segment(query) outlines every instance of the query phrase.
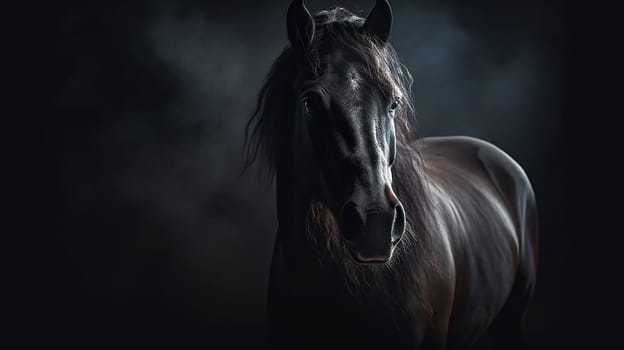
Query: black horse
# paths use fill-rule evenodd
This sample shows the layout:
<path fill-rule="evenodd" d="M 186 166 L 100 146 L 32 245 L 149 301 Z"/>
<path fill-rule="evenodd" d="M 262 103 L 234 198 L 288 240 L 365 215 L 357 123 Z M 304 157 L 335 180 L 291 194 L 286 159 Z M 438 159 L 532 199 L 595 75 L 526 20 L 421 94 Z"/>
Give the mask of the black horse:
<path fill-rule="evenodd" d="M 301 1 L 294 0 L 286 15 L 289 45 L 277 59 L 259 96 L 257 108 L 247 127 L 250 162 L 260 153 L 276 180 L 278 228 L 269 282 L 269 318 L 273 344 L 280 348 L 409 349 L 436 349 L 467 348 L 484 335 L 502 350 L 520 344 L 527 305 L 532 297 L 536 276 L 538 233 L 535 199 L 528 178 L 518 164 L 494 145 L 469 137 L 416 138 L 410 128 L 412 79 L 388 42 L 393 14 L 387 1 L 378 1 L 366 20 L 340 7 L 318 12 L 313 18 Z"/>

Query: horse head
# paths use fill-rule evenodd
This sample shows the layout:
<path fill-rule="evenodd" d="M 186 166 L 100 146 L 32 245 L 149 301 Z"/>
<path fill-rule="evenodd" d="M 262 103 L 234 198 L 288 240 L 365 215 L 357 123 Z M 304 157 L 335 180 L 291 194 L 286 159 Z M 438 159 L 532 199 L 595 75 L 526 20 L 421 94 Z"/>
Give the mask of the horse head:
<path fill-rule="evenodd" d="M 403 235 L 406 226 L 405 211 L 392 186 L 392 168 L 396 155 L 396 140 L 395 121 L 408 97 L 395 76 L 397 72 L 387 58 L 390 49 L 388 42 L 392 21 L 392 11 L 387 1 L 379 1 L 365 20 L 355 16 L 350 20 L 339 22 L 331 21 L 330 13 L 320 12 L 312 18 L 302 1 L 294 0 L 289 8 L 287 18 L 287 32 L 291 47 L 296 53 L 298 70 L 295 86 L 294 161 L 298 170 L 298 177 L 309 194 L 329 208 L 338 225 L 341 237 L 355 262 L 365 264 L 384 263 L 391 259 L 393 251 Z"/>

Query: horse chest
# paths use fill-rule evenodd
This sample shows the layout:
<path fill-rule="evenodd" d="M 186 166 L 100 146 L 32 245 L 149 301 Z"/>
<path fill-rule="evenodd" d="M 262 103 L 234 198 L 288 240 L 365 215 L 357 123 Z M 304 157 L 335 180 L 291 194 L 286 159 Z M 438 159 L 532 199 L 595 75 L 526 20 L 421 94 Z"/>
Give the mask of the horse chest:
<path fill-rule="evenodd" d="M 407 348 L 417 348 L 423 341 L 428 325 L 423 321 L 428 318 L 423 314 L 419 316 L 418 310 L 411 310 L 403 305 L 396 293 L 375 291 L 365 296 L 358 297 L 344 284 L 345 278 L 337 271 L 329 271 L 320 269 L 303 271 L 296 268 L 297 264 L 288 261 L 282 253 L 284 249 L 277 244 L 271 274 L 269 298 L 269 310 L 272 332 L 282 334 L 287 331 L 294 339 L 314 339 L 315 345 L 323 347 L 329 340 L 334 344 L 341 344 L 349 348 L 386 348 L 390 347 Z"/>

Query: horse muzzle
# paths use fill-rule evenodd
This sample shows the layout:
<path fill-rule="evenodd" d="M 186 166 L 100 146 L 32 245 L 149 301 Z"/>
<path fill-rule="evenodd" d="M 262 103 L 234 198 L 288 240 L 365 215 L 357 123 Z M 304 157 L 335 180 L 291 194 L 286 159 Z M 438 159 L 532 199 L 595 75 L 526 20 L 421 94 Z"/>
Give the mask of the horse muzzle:
<path fill-rule="evenodd" d="M 342 209 L 341 222 L 341 227 L 343 235 L 354 261 L 361 264 L 381 264 L 385 263 L 391 259 L 394 248 L 400 240 L 405 230 L 405 213 L 402 204 L 398 200 L 385 210 L 378 208 L 363 209 L 352 201 L 347 202 Z"/>

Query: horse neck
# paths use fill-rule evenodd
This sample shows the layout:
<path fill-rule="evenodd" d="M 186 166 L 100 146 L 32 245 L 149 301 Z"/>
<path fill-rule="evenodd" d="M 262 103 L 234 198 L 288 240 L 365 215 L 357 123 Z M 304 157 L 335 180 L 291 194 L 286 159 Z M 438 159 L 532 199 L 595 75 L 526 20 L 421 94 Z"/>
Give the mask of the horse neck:
<path fill-rule="evenodd" d="M 310 201 L 303 192 L 301 185 L 297 183 L 293 166 L 292 161 L 283 161 L 278 164 L 276 175 L 276 195 L 278 226 L 278 238 L 284 249 L 285 258 L 291 262 L 296 262 L 311 267 L 317 265 L 317 256 L 311 244 L 306 236 L 306 230 L 305 221 Z"/>

